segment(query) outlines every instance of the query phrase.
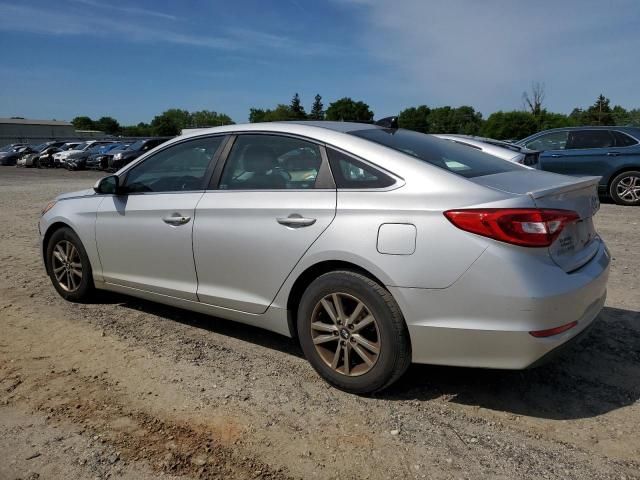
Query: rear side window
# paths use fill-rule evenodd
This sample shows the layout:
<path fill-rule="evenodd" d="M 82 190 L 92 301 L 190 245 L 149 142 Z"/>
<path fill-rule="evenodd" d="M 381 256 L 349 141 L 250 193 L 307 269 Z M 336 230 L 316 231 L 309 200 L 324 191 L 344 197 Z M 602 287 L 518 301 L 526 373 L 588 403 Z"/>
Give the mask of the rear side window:
<path fill-rule="evenodd" d="M 541 135 L 530 141 L 525 144 L 525 148 L 532 150 L 544 151 L 549 150 L 561 150 L 565 149 L 568 137 L 568 131 L 557 131 Z"/>
<path fill-rule="evenodd" d="M 327 153 L 334 178 L 337 188 L 356 189 L 369 189 L 389 187 L 396 182 L 393 178 L 366 164 L 350 156 L 327 147 Z"/>
<path fill-rule="evenodd" d="M 569 134 L 566 149 L 581 149 L 604 148 L 612 147 L 614 143 L 613 135 L 607 130 L 577 130 L 568 132 Z"/>
<path fill-rule="evenodd" d="M 611 131 L 614 138 L 616 147 L 625 147 L 635 145 L 638 143 L 635 139 L 624 133 L 619 131 Z"/>
<path fill-rule="evenodd" d="M 351 134 L 391 148 L 436 166 L 467 178 L 521 170 L 523 167 L 508 161 L 492 156 L 481 151 L 428 135 L 408 130 L 371 129 L 349 132 Z"/>

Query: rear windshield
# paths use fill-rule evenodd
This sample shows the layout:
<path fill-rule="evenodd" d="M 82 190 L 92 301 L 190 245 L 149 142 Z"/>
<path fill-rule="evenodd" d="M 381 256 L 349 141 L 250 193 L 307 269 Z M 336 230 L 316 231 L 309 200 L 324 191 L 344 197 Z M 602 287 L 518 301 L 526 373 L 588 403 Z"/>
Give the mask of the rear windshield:
<path fill-rule="evenodd" d="M 424 134 L 408 130 L 396 129 L 368 129 L 349 132 L 351 134 L 391 148 L 409 155 L 431 164 L 467 178 L 489 175 L 511 171 L 520 170 L 524 168 L 516 164 L 484 153 L 479 150 Z"/>

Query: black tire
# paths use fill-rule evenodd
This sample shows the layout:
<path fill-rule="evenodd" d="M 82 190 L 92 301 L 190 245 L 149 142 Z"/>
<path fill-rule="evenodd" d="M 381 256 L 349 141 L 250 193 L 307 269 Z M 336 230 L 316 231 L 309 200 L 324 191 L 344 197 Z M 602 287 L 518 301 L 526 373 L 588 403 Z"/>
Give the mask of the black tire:
<path fill-rule="evenodd" d="M 89 300 L 94 292 L 95 288 L 93 282 L 91 264 L 82 243 L 77 235 L 71 228 L 64 227 L 55 231 L 51 236 L 46 247 L 46 264 L 47 272 L 57 292 L 66 300 L 76 302 L 81 302 Z M 68 242 L 76 249 L 79 256 L 72 255 L 72 261 L 76 260 L 73 264 L 80 263 L 81 267 L 81 278 L 78 279 L 77 275 L 73 277 L 77 282 L 77 288 L 72 290 L 66 289 L 56 277 L 56 273 L 54 269 L 59 268 L 61 263 L 57 257 L 54 261 L 54 251 L 57 245 L 66 246 L 64 242 Z"/>
<path fill-rule="evenodd" d="M 409 336 L 404 319 L 397 304 L 390 293 L 381 285 L 364 275 L 351 271 L 346 270 L 330 272 L 322 275 L 309 285 L 303 295 L 298 308 L 297 323 L 298 335 L 303 352 L 314 369 L 331 385 L 346 392 L 357 394 L 370 394 L 384 389 L 400 378 L 411 363 L 411 349 Z M 345 354 L 337 354 L 338 344 L 343 344 L 345 349 L 350 348 L 349 341 L 355 339 L 341 340 L 348 334 L 343 327 L 339 333 L 332 332 L 332 336 L 337 334 L 335 351 L 337 356 L 342 358 L 342 371 L 332 368 L 321 355 L 314 342 L 311 324 L 322 300 L 335 293 L 350 298 L 355 302 L 362 302 L 367 310 L 375 318 L 377 343 L 379 347 L 379 353 L 372 366 L 360 365 L 366 372 L 351 377 L 344 372 Z M 362 360 L 354 353 L 349 353 L 351 361 Z M 331 345 L 327 351 L 335 349 Z"/>
<path fill-rule="evenodd" d="M 615 203 L 620 205 L 635 206 L 640 205 L 640 171 L 627 171 L 619 174 L 611 181 L 609 192 L 610 196 Z M 629 193 L 630 196 L 624 197 L 625 183 L 634 182 L 637 187 L 634 191 Z"/>

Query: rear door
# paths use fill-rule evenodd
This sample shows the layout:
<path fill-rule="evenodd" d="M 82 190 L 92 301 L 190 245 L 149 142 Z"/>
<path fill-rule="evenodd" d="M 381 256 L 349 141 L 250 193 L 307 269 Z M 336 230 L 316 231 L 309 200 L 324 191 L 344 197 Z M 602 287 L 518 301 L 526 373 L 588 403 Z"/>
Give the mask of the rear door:
<path fill-rule="evenodd" d="M 322 146 L 299 138 L 273 134 L 243 134 L 235 137 L 224 166 L 220 165 L 212 189 L 205 193 L 197 206 L 193 242 L 194 256 L 198 273 L 198 298 L 202 302 L 221 307 L 256 314 L 265 312 L 286 278 L 306 251 L 331 223 L 336 212 L 336 191 Z"/>
<path fill-rule="evenodd" d="M 543 152 L 541 156 L 543 169 L 549 171 L 575 176 L 604 175 L 607 171 L 607 166 L 610 160 L 609 154 L 614 144 L 614 139 L 610 131 L 598 129 L 586 129 L 582 130 L 569 130 L 564 150 L 554 150 Z"/>
<path fill-rule="evenodd" d="M 196 301 L 197 277 L 193 258 L 192 237 L 196 204 L 201 198 L 211 175 L 214 163 L 225 137 L 215 136 L 194 139 L 174 144 L 152 155 L 130 169 L 123 176 L 123 194 L 107 196 L 101 204 L 97 213 L 96 228 L 97 245 L 105 282 Z"/>

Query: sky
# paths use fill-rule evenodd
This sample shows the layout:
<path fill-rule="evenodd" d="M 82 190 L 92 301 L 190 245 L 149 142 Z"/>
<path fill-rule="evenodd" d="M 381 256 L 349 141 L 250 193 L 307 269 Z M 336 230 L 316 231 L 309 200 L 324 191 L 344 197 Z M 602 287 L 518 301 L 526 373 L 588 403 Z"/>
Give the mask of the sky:
<path fill-rule="evenodd" d="M 522 94 L 534 82 L 544 83 L 547 109 L 563 113 L 593 104 L 600 93 L 626 108 L 640 108 L 640 0 L 247 0 L 219 1 L 191 0 L 0 0 L 0 117 L 17 116 L 28 118 L 68 120 L 80 115 L 114 117 L 123 125 L 147 122 L 166 109 L 213 110 L 230 115 L 237 123 L 247 122 L 250 107 L 265 108 L 289 102 L 294 93 L 299 93 L 308 112 L 316 93 L 322 94 L 324 105 L 346 96 L 369 103 L 377 118 L 396 114 L 404 108 L 425 104 L 432 107 L 471 105 L 486 116 L 497 110 L 523 109 Z"/>

